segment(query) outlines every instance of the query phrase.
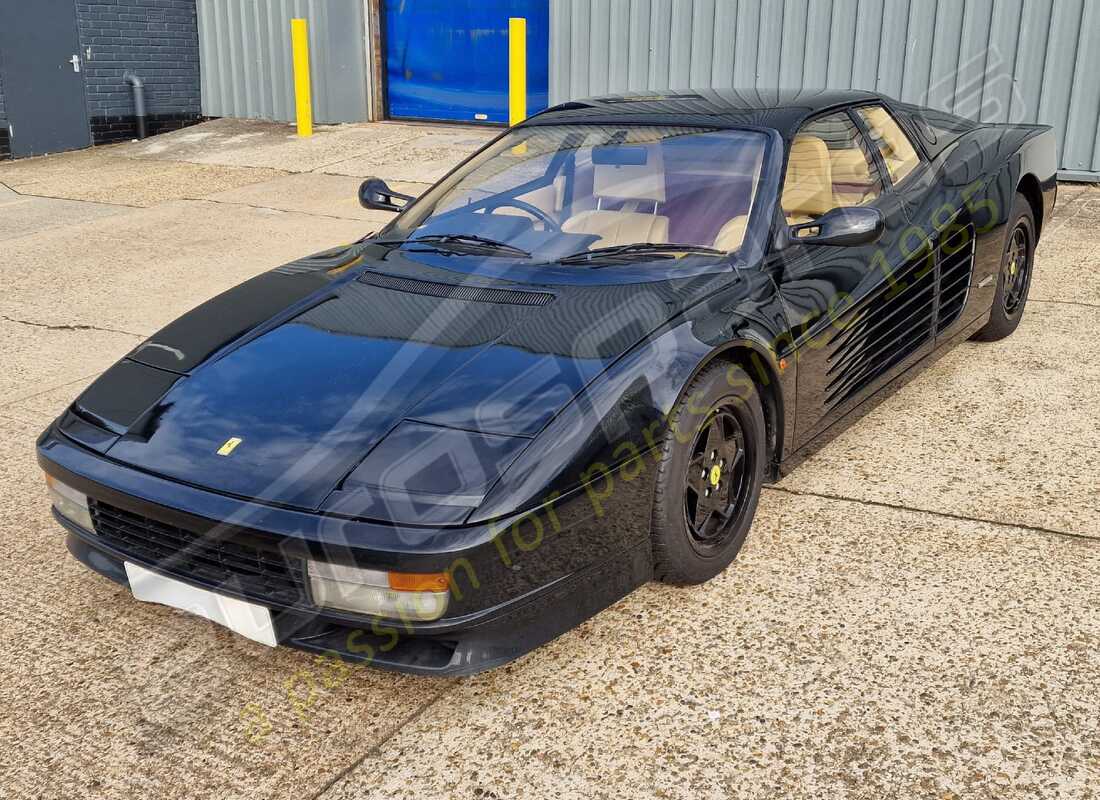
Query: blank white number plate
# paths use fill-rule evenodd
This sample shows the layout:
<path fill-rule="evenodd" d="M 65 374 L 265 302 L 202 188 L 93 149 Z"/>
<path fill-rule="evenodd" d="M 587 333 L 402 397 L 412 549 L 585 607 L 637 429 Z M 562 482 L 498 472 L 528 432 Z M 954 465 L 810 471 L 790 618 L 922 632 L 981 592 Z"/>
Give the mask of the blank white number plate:
<path fill-rule="evenodd" d="M 137 600 L 167 605 L 208 619 L 252 640 L 273 647 L 277 644 L 274 632 L 270 611 L 265 607 L 205 590 L 159 574 L 132 563 L 124 562 L 125 568 L 132 593 Z"/>

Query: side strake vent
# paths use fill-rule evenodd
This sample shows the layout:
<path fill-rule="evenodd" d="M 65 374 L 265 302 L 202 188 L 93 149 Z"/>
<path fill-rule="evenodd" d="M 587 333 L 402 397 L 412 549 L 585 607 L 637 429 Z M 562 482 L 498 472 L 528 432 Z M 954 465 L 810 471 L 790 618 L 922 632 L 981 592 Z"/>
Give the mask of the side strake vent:
<path fill-rule="evenodd" d="M 939 248 L 940 268 L 940 301 L 938 314 L 937 333 L 941 332 L 958 320 L 966 303 L 972 282 L 975 248 L 975 233 L 973 225 L 968 226 L 944 238 Z"/>
<path fill-rule="evenodd" d="M 828 360 L 826 402 L 831 407 L 841 404 L 869 385 L 931 339 L 935 304 L 935 271 L 926 255 L 911 260 L 869 300 L 846 321 L 841 322 L 843 329 L 828 343 L 831 350 Z"/>
<path fill-rule="evenodd" d="M 365 284 L 408 293 L 475 302 L 531 306 L 545 306 L 554 300 L 554 295 L 549 293 L 451 284 L 373 273 L 364 273 L 358 280 Z"/>

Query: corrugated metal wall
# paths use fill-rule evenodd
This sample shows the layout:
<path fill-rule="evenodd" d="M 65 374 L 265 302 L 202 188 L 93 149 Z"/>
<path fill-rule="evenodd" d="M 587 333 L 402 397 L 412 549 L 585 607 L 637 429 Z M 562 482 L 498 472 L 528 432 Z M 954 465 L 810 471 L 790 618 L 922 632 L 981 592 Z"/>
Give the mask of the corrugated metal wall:
<path fill-rule="evenodd" d="M 752 87 L 863 88 L 985 121 L 1038 122 L 1053 125 L 1058 133 L 1063 177 L 1100 180 L 1100 3 L 1096 0 L 551 0 L 550 89 L 551 103 L 607 93 L 663 88 Z"/>
<path fill-rule="evenodd" d="M 300 17 L 309 21 L 312 105 L 315 123 L 359 122 L 368 118 L 369 76 L 366 55 L 365 3 L 361 0 L 198 0 L 202 102 L 202 113 L 209 116 L 249 117 L 285 121 L 295 120 L 290 33 L 290 19 Z"/>

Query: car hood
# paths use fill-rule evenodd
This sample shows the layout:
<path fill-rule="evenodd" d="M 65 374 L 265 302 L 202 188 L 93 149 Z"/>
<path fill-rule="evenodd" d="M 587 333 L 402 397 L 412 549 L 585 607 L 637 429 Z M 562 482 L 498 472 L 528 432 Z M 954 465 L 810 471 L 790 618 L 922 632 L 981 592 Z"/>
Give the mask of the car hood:
<path fill-rule="evenodd" d="M 76 414 L 118 434 L 104 449 L 111 459 L 218 492 L 317 510 L 376 445 L 405 420 L 439 427 L 522 438 L 532 437 L 590 381 L 641 338 L 717 287 L 716 275 L 625 284 L 533 285 L 455 273 L 419 260 L 369 261 L 360 254 L 351 259 L 330 253 L 259 277 L 198 308 L 154 336 L 99 379 L 75 404 Z"/>

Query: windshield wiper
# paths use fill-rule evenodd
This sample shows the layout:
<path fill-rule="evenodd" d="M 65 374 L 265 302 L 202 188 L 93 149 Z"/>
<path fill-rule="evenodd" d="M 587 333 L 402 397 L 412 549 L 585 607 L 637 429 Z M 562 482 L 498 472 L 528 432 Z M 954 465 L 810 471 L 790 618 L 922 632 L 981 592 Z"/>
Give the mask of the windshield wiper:
<path fill-rule="evenodd" d="M 447 245 L 452 244 L 470 248 L 496 251 L 528 259 L 532 255 L 521 248 L 502 242 L 472 234 L 455 234 L 432 234 L 412 238 L 396 240 L 376 240 L 381 244 L 408 244 L 423 243 L 429 245 Z"/>
<path fill-rule="evenodd" d="M 637 255 L 640 256 L 656 254 L 671 258 L 671 254 L 680 252 L 713 255 L 725 255 L 725 252 L 711 247 L 669 243 L 657 243 L 644 242 L 624 245 L 609 246 L 575 253 L 559 259 L 559 263 L 566 264 L 586 263 L 596 259 L 609 258 L 613 259 Z"/>

